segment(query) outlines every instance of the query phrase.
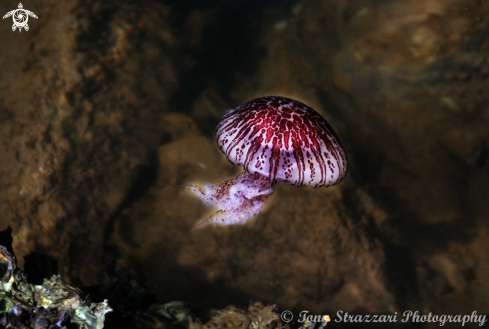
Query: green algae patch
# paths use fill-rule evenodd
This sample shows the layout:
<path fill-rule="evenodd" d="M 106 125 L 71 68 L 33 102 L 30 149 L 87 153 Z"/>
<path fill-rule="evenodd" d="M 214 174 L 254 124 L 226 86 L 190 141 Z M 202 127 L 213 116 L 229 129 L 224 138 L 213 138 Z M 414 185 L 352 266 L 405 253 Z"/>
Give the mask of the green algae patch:
<path fill-rule="evenodd" d="M 112 311 L 106 300 L 100 303 L 91 303 L 80 297 L 82 291 L 63 282 L 59 275 L 53 275 L 49 280 L 45 278 L 41 285 L 34 285 L 29 283 L 25 274 L 20 270 L 16 268 L 15 256 L 9 253 L 5 247 L 0 246 L 0 310 L 1 314 L 0 325 L 16 327 L 55 328 L 61 327 L 66 323 L 70 322 L 77 325 L 81 329 L 100 329 L 104 327 L 105 314 Z"/>

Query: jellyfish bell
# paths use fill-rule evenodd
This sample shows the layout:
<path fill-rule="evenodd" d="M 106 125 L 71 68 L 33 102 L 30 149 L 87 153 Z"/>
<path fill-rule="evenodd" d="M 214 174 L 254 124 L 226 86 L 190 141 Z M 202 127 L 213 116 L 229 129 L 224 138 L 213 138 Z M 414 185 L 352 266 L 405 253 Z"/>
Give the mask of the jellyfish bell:
<path fill-rule="evenodd" d="M 251 101 L 227 112 L 219 123 L 216 132 L 218 146 L 232 164 L 242 166 L 248 173 L 257 173 L 267 178 L 271 181 L 279 180 L 298 186 L 305 185 L 315 187 L 328 186 L 338 184 L 346 174 L 347 166 L 346 156 L 337 136 L 326 120 L 311 108 L 300 102 L 282 97 L 263 97 Z"/>
<path fill-rule="evenodd" d="M 249 219 L 259 213 L 268 197 L 272 194 L 277 183 L 284 182 L 297 186 L 310 186 L 315 188 L 337 184 L 345 177 L 347 170 L 347 160 L 346 155 L 336 134 L 327 121 L 317 112 L 303 103 L 285 97 L 269 96 L 255 99 L 227 112 L 217 126 L 216 133 L 218 146 L 232 164 L 242 166 L 245 171 L 233 179 L 216 185 L 207 184 L 204 188 L 188 186 L 208 207 L 215 206 L 220 209 L 199 225 L 210 223 L 217 223 L 226 225 L 244 223 Z"/>

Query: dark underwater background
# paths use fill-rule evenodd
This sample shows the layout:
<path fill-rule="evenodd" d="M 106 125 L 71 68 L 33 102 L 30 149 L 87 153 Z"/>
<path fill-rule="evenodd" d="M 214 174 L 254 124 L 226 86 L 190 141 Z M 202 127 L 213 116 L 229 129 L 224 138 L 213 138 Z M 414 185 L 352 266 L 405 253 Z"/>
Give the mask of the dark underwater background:
<path fill-rule="evenodd" d="M 11 31 L 11 17 L 0 22 L 0 229 L 12 227 L 13 247 L 20 268 L 24 268 L 24 256 L 34 253 L 50 264 L 25 270 L 34 281 L 58 272 L 64 281 L 91 293 L 96 300 L 114 296 L 113 283 L 122 275 L 152 296 L 131 307 L 144 309 L 146 304 L 181 301 L 199 317 L 231 305 L 244 309 L 253 301 L 277 305 L 277 312 L 310 310 L 311 314 L 335 314 L 339 310 L 356 314 L 391 314 L 408 310 L 437 314 L 488 314 L 489 306 L 489 0 L 289 0 L 71 1 L 31 0 L 22 4 L 40 18 L 29 18 L 29 31 Z M 234 177 L 240 169 L 229 164 L 216 145 L 214 130 L 224 112 L 251 99 L 269 94 L 295 98 L 320 112 L 335 129 L 348 155 L 348 176 L 341 184 L 328 188 L 280 186 L 258 217 L 243 226 L 207 226 L 191 231 L 211 211 L 181 185 L 215 183 Z M 107 315 L 107 328 L 121 327 L 120 312 Z M 15 1 L 1 1 L 0 13 L 18 8 Z M 415 328 L 440 326 L 424 323 Z"/>

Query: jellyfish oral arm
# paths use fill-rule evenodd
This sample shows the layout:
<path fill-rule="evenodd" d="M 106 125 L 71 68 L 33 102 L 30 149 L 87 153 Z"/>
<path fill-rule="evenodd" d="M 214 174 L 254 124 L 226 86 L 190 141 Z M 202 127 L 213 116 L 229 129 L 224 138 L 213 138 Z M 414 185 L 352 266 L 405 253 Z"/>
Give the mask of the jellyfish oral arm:
<path fill-rule="evenodd" d="M 258 214 L 262 209 L 267 199 L 274 191 L 274 183 L 259 175 L 249 173 L 245 171 L 232 180 L 226 181 L 217 185 L 207 184 L 203 188 L 193 185 L 185 186 L 193 191 L 196 196 L 200 198 L 207 207 L 216 206 L 219 210 L 213 214 L 195 228 L 197 228 L 203 225 L 212 223 L 225 225 L 244 224 L 251 218 Z"/>

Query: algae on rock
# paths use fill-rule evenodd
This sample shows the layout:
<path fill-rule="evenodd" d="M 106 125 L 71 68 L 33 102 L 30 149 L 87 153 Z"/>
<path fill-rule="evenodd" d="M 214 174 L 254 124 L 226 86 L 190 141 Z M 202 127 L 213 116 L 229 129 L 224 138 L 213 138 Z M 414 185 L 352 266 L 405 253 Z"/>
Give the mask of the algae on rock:
<path fill-rule="evenodd" d="M 112 311 L 106 300 L 100 303 L 91 303 L 80 297 L 81 291 L 63 282 L 59 275 L 53 275 L 49 280 L 45 279 L 41 285 L 35 285 L 28 283 L 26 275 L 16 267 L 15 256 L 9 253 L 5 247 L 0 246 L 0 269 L 1 273 L 0 286 L 0 310 L 1 314 L 0 325 L 7 327 L 21 328 L 33 326 L 38 329 L 62 327 L 65 322 L 69 321 L 78 325 L 80 329 L 100 329 L 104 328 L 105 313 Z M 26 311 L 30 316 L 22 316 Z"/>

